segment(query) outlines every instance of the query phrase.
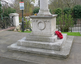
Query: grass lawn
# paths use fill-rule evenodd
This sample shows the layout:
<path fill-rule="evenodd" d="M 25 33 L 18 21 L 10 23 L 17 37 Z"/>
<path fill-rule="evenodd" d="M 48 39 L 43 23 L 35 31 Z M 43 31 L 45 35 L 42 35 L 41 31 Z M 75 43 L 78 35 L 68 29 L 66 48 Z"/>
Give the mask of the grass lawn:
<path fill-rule="evenodd" d="M 81 36 L 81 34 L 78 32 L 63 32 L 61 33 L 66 33 L 67 35 L 74 36 Z"/>
<path fill-rule="evenodd" d="M 33 31 L 24 31 L 24 33 L 31 33 Z M 22 32 L 21 30 L 20 32 Z"/>
<path fill-rule="evenodd" d="M 81 36 L 81 34 L 78 32 L 63 32 L 61 33 L 66 33 L 67 35 L 74 36 Z M 24 31 L 24 33 L 31 33 L 33 31 Z M 21 32 L 22 32 L 22 31 L 21 30 Z"/>

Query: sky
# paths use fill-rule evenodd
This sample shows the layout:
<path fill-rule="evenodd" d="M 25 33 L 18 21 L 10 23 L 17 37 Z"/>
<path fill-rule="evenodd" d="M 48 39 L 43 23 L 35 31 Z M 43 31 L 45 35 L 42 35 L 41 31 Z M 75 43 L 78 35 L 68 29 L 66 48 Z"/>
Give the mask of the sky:
<path fill-rule="evenodd" d="M 38 4 L 38 0 L 35 0 L 34 6 L 37 6 Z M 4 0 L 10 3 L 13 3 L 14 0 Z"/>
<path fill-rule="evenodd" d="M 38 0 L 35 0 L 35 5 L 34 3 L 35 7 L 38 3 Z"/>
<path fill-rule="evenodd" d="M 13 3 L 14 0 L 3 0 L 9 3 Z M 38 0 L 35 0 L 34 6 L 35 5 L 36 6 L 38 4 Z"/>
<path fill-rule="evenodd" d="M 9 3 L 13 3 L 14 0 L 3 0 Z"/>

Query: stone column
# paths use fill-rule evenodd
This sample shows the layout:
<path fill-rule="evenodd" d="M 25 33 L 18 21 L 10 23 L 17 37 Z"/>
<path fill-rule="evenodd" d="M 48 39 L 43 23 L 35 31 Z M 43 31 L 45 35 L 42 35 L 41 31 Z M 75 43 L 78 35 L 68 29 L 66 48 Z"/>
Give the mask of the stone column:
<path fill-rule="evenodd" d="M 58 15 L 53 15 L 49 12 L 48 5 L 48 0 L 40 0 L 40 9 L 38 14 L 37 15 L 37 16 L 34 15 L 29 17 L 32 19 L 32 31 L 31 35 L 40 36 L 41 36 L 44 37 L 42 36 L 47 37 L 45 36 L 50 37 L 57 36 L 54 34 L 56 30 L 56 16 Z"/>
<path fill-rule="evenodd" d="M 48 10 L 48 0 L 40 0 L 40 9 L 43 10 Z"/>
<path fill-rule="evenodd" d="M 38 15 L 51 15 L 50 11 L 49 13 L 48 4 L 48 0 L 40 0 L 40 9 Z"/>

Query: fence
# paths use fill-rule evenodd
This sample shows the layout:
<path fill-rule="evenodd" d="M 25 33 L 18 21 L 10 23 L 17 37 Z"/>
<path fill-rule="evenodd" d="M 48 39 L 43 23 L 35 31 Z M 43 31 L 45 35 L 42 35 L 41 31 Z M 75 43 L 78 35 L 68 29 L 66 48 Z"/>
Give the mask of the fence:
<path fill-rule="evenodd" d="M 72 28 L 72 32 L 81 32 L 81 19 L 77 19 L 73 27 Z"/>
<path fill-rule="evenodd" d="M 7 28 L 11 26 L 12 22 L 11 22 L 9 17 L 2 17 L 4 18 L 0 18 L 0 29 L 4 29 Z"/>

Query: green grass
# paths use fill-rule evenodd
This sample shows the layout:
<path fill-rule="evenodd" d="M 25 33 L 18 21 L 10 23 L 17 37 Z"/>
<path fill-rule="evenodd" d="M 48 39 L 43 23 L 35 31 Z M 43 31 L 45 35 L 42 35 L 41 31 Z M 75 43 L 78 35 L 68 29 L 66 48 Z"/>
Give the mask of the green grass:
<path fill-rule="evenodd" d="M 63 32 L 61 33 L 65 33 L 70 36 L 81 36 L 81 34 L 78 32 Z M 23 31 L 25 32 L 20 31 L 20 32 L 25 33 L 31 33 L 33 31 Z"/>
<path fill-rule="evenodd" d="M 61 33 L 66 33 L 67 35 L 74 36 L 81 36 L 81 34 L 78 32 L 63 32 Z"/>
<path fill-rule="evenodd" d="M 25 33 L 31 33 L 33 31 L 23 31 L 25 32 L 20 31 L 20 32 Z"/>

